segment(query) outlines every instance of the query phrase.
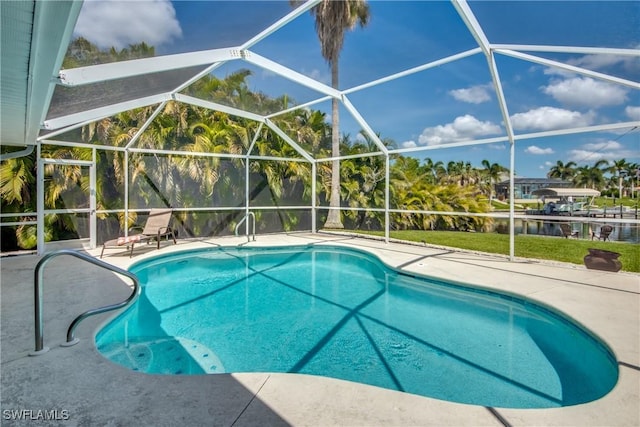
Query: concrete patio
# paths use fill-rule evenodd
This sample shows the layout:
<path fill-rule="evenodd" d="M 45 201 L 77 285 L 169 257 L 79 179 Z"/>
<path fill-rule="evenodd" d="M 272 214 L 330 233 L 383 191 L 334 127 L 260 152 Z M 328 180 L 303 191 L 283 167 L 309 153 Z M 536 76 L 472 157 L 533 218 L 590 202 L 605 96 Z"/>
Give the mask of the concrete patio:
<path fill-rule="evenodd" d="M 458 404 L 331 378 L 275 373 L 174 376 L 150 375 L 131 371 L 110 362 L 97 352 L 93 339 L 95 332 L 114 313 L 95 316 L 82 322 L 75 333 L 81 342 L 73 347 L 59 347 L 65 340 L 66 330 L 73 318 L 85 310 L 122 300 L 130 293 L 129 281 L 110 272 L 74 258 L 62 256 L 51 260 L 45 270 L 44 297 L 44 340 L 50 351 L 35 358 L 28 355 L 34 348 L 33 291 L 34 267 L 40 258 L 32 254 L 1 258 L 1 393 L 2 425 L 26 425 L 28 421 L 16 417 L 39 418 L 46 412 L 57 416 L 57 421 L 37 421 L 35 425 L 92 426 L 96 425 L 191 426 L 263 426 L 267 425 L 350 426 L 476 426 L 480 425 L 549 426 L 640 426 L 640 276 L 635 274 L 599 272 L 572 265 L 524 260 L 510 262 L 506 258 L 423 246 L 393 243 L 342 235 L 297 233 L 259 236 L 256 242 L 248 243 L 245 237 L 228 237 L 209 240 L 180 241 L 175 246 L 165 242 L 158 252 L 153 245 L 135 250 L 131 260 L 126 250 L 107 251 L 103 260 L 125 269 L 131 262 L 161 253 L 201 247 L 247 245 L 343 244 L 370 251 L 389 265 L 413 272 L 521 295 L 560 310 L 599 336 L 614 352 L 619 364 L 619 382 L 609 394 L 591 403 L 556 409 L 517 410 Z M 100 248 L 88 252 L 98 256 Z"/>

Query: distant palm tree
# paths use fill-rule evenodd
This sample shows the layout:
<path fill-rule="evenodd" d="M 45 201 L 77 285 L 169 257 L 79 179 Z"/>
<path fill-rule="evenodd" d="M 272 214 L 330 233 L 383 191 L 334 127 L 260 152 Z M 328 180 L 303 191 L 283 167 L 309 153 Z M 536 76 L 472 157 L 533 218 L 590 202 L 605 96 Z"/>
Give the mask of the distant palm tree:
<path fill-rule="evenodd" d="M 628 163 L 627 166 L 626 174 L 628 178 L 629 182 L 630 190 L 630 198 L 634 198 L 635 196 L 636 185 L 639 177 L 640 179 L 640 164 L 636 163 Z"/>
<path fill-rule="evenodd" d="M 556 165 L 552 166 L 547 175 L 550 178 L 558 178 L 564 180 L 568 180 L 573 179 L 576 173 L 575 167 L 577 166 L 575 162 L 570 161 L 565 164 L 562 161 L 558 160 Z"/>
<path fill-rule="evenodd" d="M 367 25 L 369 18 L 369 7 L 366 0 L 322 0 L 319 4 L 311 9 L 311 13 L 315 18 L 315 26 L 320 41 L 322 55 L 331 67 L 331 82 L 333 88 L 338 89 L 339 63 L 339 56 L 343 46 L 345 31 L 354 29 L 358 23 L 362 28 Z M 332 156 L 337 158 L 340 154 L 339 109 L 338 99 L 334 98 L 332 102 Z M 332 164 L 331 190 L 330 199 L 330 207 L 335 208 L 340 207 L 340 165 L 338 160 L 334 160 Z M 343 228 L 340 211 L 336 209 L 330 209 L 325 224 L 325 228 Z M 292 4 L 297 5 L 299 1 L 291 1 Z"/>
<path fill-rule="evenodd" d="M 508 169 L 496 163 L 491 163 L 485 159 L 481 163 L 484 168 L 483 173 L 486 177 L 488 179 L 490 188 L 489 191 L 489 199 L 491 202 L 493 195 L 494 185 L 499 179 L 501 174 L 508 171 Z"/>
<path fill-rule="evenodd" d="M 609 170 L 612 174 L 614 174 L 617 179 L 618 187 L 618 197 L 623 197 L 623 185 L 624 177 L 627 173 L 628 167 L 628 163 L 624 158 L 616 161 L 612 161 Z"/>
<path fill-rule="evenodd" d="M 428 171 L 428 175 L 427 179 L 430 184 L 435 184 L 446 174 L 446 170 L 442 161 L 433 162 L 432 158 L 425 158 L 423 167 Z"/>
<path fill-rule="evenodd" d="M 599 160 L 592 166 L 585 165 L 577 168 L 573 181 L 575 185 L 583 186 L 585 188 L 600 189 L 605 185 L 605 180 L 602 166 L 609 164 L 606 160 Z"/>

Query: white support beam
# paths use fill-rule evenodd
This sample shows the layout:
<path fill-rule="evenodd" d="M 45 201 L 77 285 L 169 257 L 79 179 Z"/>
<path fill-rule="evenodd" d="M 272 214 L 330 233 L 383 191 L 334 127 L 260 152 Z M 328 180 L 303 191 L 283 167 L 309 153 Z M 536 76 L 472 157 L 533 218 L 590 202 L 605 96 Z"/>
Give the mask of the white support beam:
<path fill-rule="evenodd" d="M 41 255 L 45 253 L 45 236 L 44 213 L 45 208 L 44 197 L 44 164 L 42 157 L 42 149 L 40 144 L 37 145 L 36 168 L 36 202 L 37 224 L 36 228 L 37 250 L 37 254 Z"/>
<path fill-rule="evenodd" d="M 495 50 L 509 50 L 535 52 L 562 53 L 592 55 L 604 55 L 627 56 L 640 56 L 640 49 L 625 49 L 617 48 L 595 47 L 561 46 L 539 45 L 502 44 L 492 44 L 491 47 Z"/>
<path fill-rule="evenodd" d="M 503 118 L 504 123 L 510 144 L 510 188 L 512 189 L 509 201 L 509 237 L 510 245 L 509 256 L 511 261 L 515 260 L 515 202 L 513 188 L 514 188 L 515 166 L 515 143 L 513 127 L 511 121 L 498 70 L 493 52 L 491 51 L 487 57 L 487 61 L 492 78 L 494 87 Z"/>
<path fill-rule="evenodd" d="M 575 66 L 552 60 L 511 50 L 500 49 L 496 49 L 495 52 L 501 54 L 550 67 L 557 68 L 598 79 L 613 83 L 619 84 L 630 87 L 634 89 L 640 89 L 640 83 L 593 71 L 581 67 Z"/>
<path fill-rule="evenodd" d="M 206 68 L 197 74 L 181 84 L 170 92 L 173 93 L 178 93 L 198 80 L 199 80 L 216 69 L 222 65 L 227 62 L 217 62 Z"/>
<path fill-rule="evenodd" d="M 506 136 L 499 137 L 476 140 L 472 140 L 450 143 L 426 146 L 422 146 L 406 148 L 394 149 L 389 150 L 389 154 L 401 154 L 418 152 L 423 151 L 436 150 L 450 148 L 469 146 L 487 144 L 504 142 L 508 142 L 509 138 Z"/>
<path fill-rule="evenodd" d="M 282 157 L 274 156 L 251 155 L 249 158 L 251 160 L 261 160 L 272 161 L 297 162 L 301 162 L 308 163 L 308 160 L 303 158 Z"/>
<path fill-rule="evenodd" d="M 68 126 L 77 124 L 83 122 L 88 122 L 97 120 L 114 115 L 120 112 L 148 106 L 160 103 L 171 99 L 169 94 L 160 94 L 146 97 L 102 107 L 47 120 L 43 124 L 45 129 L 57 129 Z"/>
<path fill-rule="evenodd" d="M 79 14 L 83 3 L 69 0 L 51 2 L 35 1 L 35 7 L 28 76 L 24 77 L 28 79 L 27 93 L 24 141 L 28 144 L 36 141 L 42 122 L 45 118 L 48 111 L 55 87 L 54 77 L 61 66 Z"/>
<path fill-rule="evenodd" d="M 322 1 L 320 0 L 309 0 L 304 3 L 288 14 L 277 21 L 239 47 L 244 50 L 249 48 L 281 28 L 301 15 L 308 11 Z"/>
<path fill-rule="evenodd" d="M 455 8 L 480 47 L 485 54 L 485 55 L 489 55 L 490 51 L 490 45 L 489 41 L 466 0 L 451 0 Z"/>
<path fill-rule="evenodd" d="M 509 257 L 510 261 L 515 261 L 515 188 L 515 142 L 510 143 L 510 160 L 509 183 L 510 192 L 509 190 Z"/>
<path fill-rule="evenodd" d="M 90 243 L 89 244 L 91 249 L 95 249 L 97 246 L 97 217 L 96 213 L 97 207 L 97 168 L 96 164 L 97 160 L 97 153 L 96 148 L 92 148 L 92 163 L 89 169 L 90 180 L 89 191 L 89 205 L 90 210 L 89 215 Z"/>
<path fill-rule="evenodd" d="M 161 56 L 82 67 L 71 69 L 61 70 L 59 74 L 60 84 L 66 86 L 77 86 L 153 73 L 216 63 L 240 58 L 240 50 L 236 48 L 223 48 L 203 51 Z"/>
<path fill-rule="evenodd" d="M 575 128 L 555 130 L 515 135 L 515 140 L 521 140 L 554 136 L 592 132 L 603 132 L 624 129 L 630 129 L 636 127 L 640 127 L 640 121 L 632 121 L 630 122 L 624 122 Z"/>
<path fill-rule="evenodd" d="M 140 137 L 153 121 L 160 113 L 166 105 L 168 101 L 164 101 L 156 108 L 152 114 L 138 130 L 125 147 L 125 149 L 129 149 Z"/>
<path fill-rule="evenodd" d="M 377 152 L 362 153 L 342 156 L 319 158 L 315 160 L 316 163 L 329 162 L 336 160 L 344 160 L 356 158 L 374 157 L 388 154 L 380 151 L 375 151 Z"/>
<path fill-rule="evenodd" d="M 317 224 L 316 226 L 317 220 L 317 163 L 313 161 L 312 165 L 311 182 L 311 205 L 312 211 L 311 209 L 312 232 L 313 234 L 317 233 Z"/>
<path fill-rule="evenodd" d="M 303 149 L 291 138 L 285 133 L 274 123 L 269 119 L 265 119 L 265 124 L 271 129 L 278 135 L 288 143 L 305 159 L 312 164 L 315 160 Z"/>
<path fill-rule="evenodd" d="M 126 151 L 133 153 L 154 154 L 159 154 L 176 156 L 195 157 L 208 157 L 228 159 L 244 159 L 246 156 L 243 154 L 213 153 L 190 151 L 157 149 L 145 148 L 130 148 Z"/>
<path fill-rule="evenodd" d="M 465 24 L 485 54 L 490 73 L 492 77 L 492 81 L 500 108 L 508 139 L 510 143 L 511 156 L 510 173 L 510 184 L 511 188 L 509 216 L 510 242 L 510 259 L 513 260 L 515 252 L 514 239 L 515 226 L 514 215 L 514 198 L 513 193 L 515 161 L 515 142 L 513 129 L 497 66 L 491 45 L 482 28 L 466 0 L 452 0 L 454 6 L 463 20 Z"/>
<path fill-rule="evenodd" d="M 56 130 L 40 136 L 36 140 L 38 141 L 49 140 L 49 139 L 65 133 L 78 128 L 82 127 L 95 121 L 94 119 L 90 119 L 92 120 L 87 120 L 83 122 L 76 123 L 70 126 L 60 128 Z"/>
<path fill-rule="evenodd" d="M 94 144 L 78 142 L 65 141 L 44 139 L 45 140 L 40 141 L 40 145 L 49 145 L 64 146 L 78 148 L 87 148 L 92 149 L 94 148 L 102 150 L 117 151 L 124 152 L 125 148 L 122 147 L 110 146 L 99 144 Z"/>
<path fill-rule="evenodd" d="M 255 134 L 250 145 L 247 150 L 247 159 L 248 159 L 259 137 L 261 131 L 264 125 L 264 122 L 260 122 Z"/>
<path fill-rule="evenodd" d="M 503 118 L 504 123 L 507 135 L 511 143 L 515 142 L 513 128 L 507 105 L 506 99 L 503 91 L 503 87 L 493 53 L 491 51 L 487 57 L 487 61 L 490 73 L 491 74 L 494 88 Z"/>
<path fill-rule="evenodd" d="M 165 150 L 145 148 L 131 148 L 126 151 L 132 153 L 154 154 L 158 154 L 189 157 L 202 157 L 228 159 L 239 159 L 246 160 L 248 155 L 244 154 L 216 153 L 206 152 L 188 151 L 176 150 Z M 308 159 L 271 156 L 261 156 L 250 156 L 249 159 L 254 160 L 282 161 L 293 162 L 307 162 Z"/>
<path fill-rule="evenodd" d="M 514 141 L 538 138 L 593 132 L 603 132 L 640 127 L 640 121 L 631 121 L 627 122 L 614 123 L 567 129 L 563 129 L 523 134 L 513 134 Z M 450 148 L 505 142 L 509 141 L 509 136 L 502 136 L 500 137 L 466 141 L 428 146 L 423 146 L 407 148 L 393 149 L 389 150 L 389 154 L 402 154 Z M 322 161 L 326 159 L 320 159 L 317 161 Z"/>
<path fill-rule="evenodd" d="M 390 226 L 391 228 L 390 219 L 390 157 L 387 152 L 385 159 L 385 206 L 384 210 L 385 222 L 385 243 L 389 244 L 390 238 Z"/>
<path fill-rule="evenodd" d="M 246 235 L 249 236 L 249 221 L 248 214 L 249 216 L 250 198 L 250 164 L 248 154 L 245 159 L 245 189 L 244 187 L 245 195 L 245 206 L 246 230 Z M 254 234 L 255 232 L 255 224 L 254 226 Z M 255 216 L 254 219 L 255 221 Z"/>
<path fill-rule="evenodd" d="M 130 212 L 129 207 L 129 183 L 130 179 L 129 164 L 129 158 L 130 154 L 127 150 L 124 153 L 124 221 L 122 225 L 124 230 L 125 237 L 128 237 L 129 229 L 129 216 Z"/>
<path fill-rule="evenodd" d="M 271 118 L 279 116 L 290 112 L 309 107 L 313 105 L 333 99 L 334 98 L 330 96 L 326 96 L 306 103 L 291 107 L 287 109 L 276 112 L 265 116 L 267 118 Z"/>
<path fill-rule="evenodd" d="M 341 92 L 331 87 L 317 81 L 307 76 L 290 69 L 280 64 L 247 50 L 243 50 L 243 59 L 248 62 L 264 69 L 272 72 L 297 83 L 310 88 L 325 95 L 328 95 L 334 98 L 341 98 Z"/>
<path fill-rule="evenodd" d="M 359 112 L 346 96 L 342 96 L 342 103 L 360 125 L 362 128 L 381 151 L 386 154 L 388 153 L 388 149 L 382 142 L 378 136 L 362 116 L 361 116 Z"/>
<path fill-rule="evenodd" d="M 205 100 L 187 95 L 181 94 L 174 94 L 174 99 L 178 101 L 192 105 L 226 113 L 234 116 L 247 118 L 259 122 L 264 122 L 265 118 L 257 114 L 249 112 L 210 101 Z"/>
<path fill-rule="evenodd" d="M 482 48 L 476 48 L 456 54 L 419 66 L 397 73 L 360 85 L 343 91 L 343 94 L 348 94 L 368 88 L 390 81 L 426 70 L 432 68 L 438 67 L 442 65 L 462 59 L 482 52 Z"/>

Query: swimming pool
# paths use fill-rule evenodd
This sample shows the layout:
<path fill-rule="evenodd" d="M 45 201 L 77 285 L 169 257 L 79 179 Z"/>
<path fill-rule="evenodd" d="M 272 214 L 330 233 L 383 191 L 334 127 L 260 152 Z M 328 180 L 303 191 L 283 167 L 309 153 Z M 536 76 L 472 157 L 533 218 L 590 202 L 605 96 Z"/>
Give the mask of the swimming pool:
<path fill-rule="evenodd" d="M 165 374 L 197 374 L 251 372 L 283 372 L 319 375 L 354 381 L 450 401 L 497 407 L 538 408 L 566 406 L 597 400 L 612 389 L 618 378 L 617 362 L 608 348 L 590 333 L 551 310 L 521 298 L 408 274 L 389 268 L 372 255 L 357 250 L 331 246 L 302 246 L 281 248 L 224 248 L 191 251 L 158 257 L 134 264 L 130 270 L 139 276 L 143 289 L 138 301 L 101 330 L 95 338 L 99 351 L 111 360 L 137 371 Z"/>

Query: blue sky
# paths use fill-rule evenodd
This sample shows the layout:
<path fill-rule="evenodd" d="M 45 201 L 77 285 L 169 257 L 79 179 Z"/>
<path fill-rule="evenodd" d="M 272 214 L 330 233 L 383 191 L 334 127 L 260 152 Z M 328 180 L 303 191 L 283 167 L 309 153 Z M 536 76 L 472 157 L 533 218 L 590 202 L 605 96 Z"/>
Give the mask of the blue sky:
<path fill-rule="evenodd" d="M 505 136 L 504 123 L 484 54 L 477 54 L 461 60 L 350 94 L 349 99 L 373 129 L 383 137 L 393 139 L 399 147 L 445 147 L 449 142 Z M 102 47 L 121 47 L 142 41 L 155 46 L 157 54 L 169 54 L 240 45 L 292 9 L 288 1 L 124 1 L 86 0 L 74 34 L 83 36 Z M 370 24 L 347 34 L 340 61 L 340 89 L 346 89 L 477 47 L 476 43 L 452 5 L 446 1 L 370 1 Z M 508 109 L 516 134 L 640 120 L 640 90 L 502 55 L 495 55 Z M 640 49 L 640 1 L 576 1 L 536 2 L 472 1 L 470 5 L 491 43 L 577 46 Z M 613 132 L 597 132 L 517 141 L 516 146 L 516 172 L 519 176 L 542 177 L 556 161 L 592 164 L 601 159 L 640 162 L 640 129 L 624 129 Z M 321 56 L 312 16 L 306 13 L 252 47 L 252 51 L 330 85 L 329 68 Z M 640 76 L 640 58 L 632 56 L 538 53 L 531 54 L 638 82 Z M 232 61 L 214 72 L 220 77 L 242 68 L 250 68 L 254 73 L 249 81 L 251 88 L 275 96 L 286 94 L 301 104 L 319 98 L 321 94 L 241 61 Z M 509 166 L 509 148 L 507 142 L 487 145 L 422 151 L 411 155 L 445 161 L 468 161 L 477 166 L 485 159 Z M 341 116 L 342 132 L 357 135 L 359 126 L 344 109 Z M 314 107 L 329 112 L 330 104 L 325 102 Z"/>

